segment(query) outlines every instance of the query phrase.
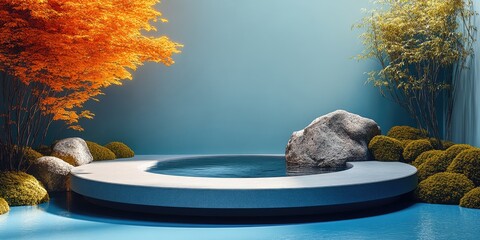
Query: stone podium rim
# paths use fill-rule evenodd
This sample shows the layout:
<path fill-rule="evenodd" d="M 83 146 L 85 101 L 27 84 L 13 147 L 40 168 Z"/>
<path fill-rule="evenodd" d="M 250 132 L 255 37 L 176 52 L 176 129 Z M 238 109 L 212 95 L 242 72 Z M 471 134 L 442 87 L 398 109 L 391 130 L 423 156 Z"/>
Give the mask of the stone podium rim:
<path fill-rule="evenodd" d="M 209 210 L 216 215 L 248 212 L 248 215 L 265 214 L 265 211 L 254 211 L 260 209 L 269 209 L 271 215 L 286 209 L 295 214 L 295 209 L 312 209 L 327 208 L 331 206 L 342 206 L 346 207 L 365 203 L 391 199 L 413 191 L 417 184 L 416 168 L 400 162 L 380 162 L 376 161 L 350 162 L 352 167 L 344 171 L 312 175 L 264 178 L 211 178 L 175 176 L 151 173 L 145 170 L 160 161 L 206 156 L 204 155 L 189 155 L 187 156 L 138 156 L 134 159 L 117 160 L 106 162 L 98 162 L 74 168 L 71 177 L 71 189 L 75 192 L 110 207 L 124 208 L 126 206 L 135 206 L 152 210 L 156 208 L 160 211 L 168 210 L 168 214 L 184 214 L 187 208 L 191 215 L 203 215 Z M 267 156 L 278 157 L 283 155 L 270 155 L 207 155 L 211 156 Z"/>

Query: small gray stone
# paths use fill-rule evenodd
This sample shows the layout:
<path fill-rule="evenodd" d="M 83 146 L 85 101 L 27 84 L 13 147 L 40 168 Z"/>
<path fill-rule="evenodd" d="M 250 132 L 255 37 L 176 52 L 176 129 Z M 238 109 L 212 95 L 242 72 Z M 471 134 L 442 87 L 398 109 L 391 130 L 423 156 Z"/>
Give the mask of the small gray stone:
<path fill-rule="evenodd" d="M 90 152 L 86 143 L 83 139 L 79 138 L 67 138 L 59 141 L 55 144 L 53 148 L 52 155 L 59 156 L 63 156 L 67 155 L 72 156 L 75 162 L 75 166 L 80 166 L 89 163 L 93 161 L 93 157 Z"/>
<path fill-rule="evenodd" d="M 380 129 L 376 122 L 370 119 L 342 110 L 338 110 L 315 119 L 312 123 L 302 130 L 293 133 L 286 147 L 286 154 L 287 166 L 335 167 L 344 166 L 347 161 L 369 160 L 368 143 L 375 136 L 380 134 Z"/>
<path fill-rule="evenodd" d="M 73 166 L 59 158 L 50 156 L 44 156 L 33 161 L 29 171 L 36 178 L 43 183 L 47 191 L 51 192 L 56 191 L 64 191 L 69 190 L 69 176 L 70 172 L 73 168 Z"/>

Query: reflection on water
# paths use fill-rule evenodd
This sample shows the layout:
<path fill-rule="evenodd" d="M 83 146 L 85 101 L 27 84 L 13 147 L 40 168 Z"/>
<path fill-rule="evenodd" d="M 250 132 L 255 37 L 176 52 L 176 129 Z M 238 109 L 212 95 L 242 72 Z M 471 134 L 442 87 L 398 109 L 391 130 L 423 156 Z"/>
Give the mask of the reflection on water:
<path fill-rule="evenodd" d="M 270 177 L 276 177 L 293 176 L 317 174 L 327 173 L 344 170 L 347 167 L 333 168 L 289 167 L 287 169 L 285 157 L 265 156 L 208 156 L 203 157 L 180 159 L 161 161 L 147 171 L 167 175 L 186 176 L 205 177 L 230 178 L 247 178 Z"/>
<path fill-rule="evenodd" d="M 57 240 L 72 239 L 112 239 L 119 240 L 123 239 L 210 240 L 263 240 L 278 239 L 301 240 L 332 239 L 387 239 L 391 240 L 410 239 L 456 239 L 477 240 L 480 229 L 478 222 L 480 218 L 480 210 L 462 208 L 452 205 L 439 205 L 418 203 L 414 204 L 399 202 L 384 208 L 377 208 L 356 213 L 325 216 L 315 216 L 287 218 L 279 217 L 266 219 L 262 222 L 256 218 L 252 219 L 231 220 L 219 218 L 178 218 L 174 217 L 122 212 L 92 205 L 76 194 L 55 194 L 49 203 L 42 204 L 37 207 L 12 207 L 11 212 L 0 216 L 0 240 L 33 239 Z"/>

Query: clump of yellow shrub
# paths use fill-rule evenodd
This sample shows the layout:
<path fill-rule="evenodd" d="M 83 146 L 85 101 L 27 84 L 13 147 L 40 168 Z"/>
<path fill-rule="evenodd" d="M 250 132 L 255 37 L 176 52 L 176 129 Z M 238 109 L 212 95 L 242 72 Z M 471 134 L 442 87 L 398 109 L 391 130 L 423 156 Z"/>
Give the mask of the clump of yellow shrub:
<path fill-rule="evenodd" d="M 8 204 L 5 199 L 4 199 L 0 197 L 0 215 L 7 213 L 10 209 Z"/>
<path fill-rule="evenodd" d="M 35 205 L 45 202 L 49 200 L 49 196 L 47 192 L 41 183 L 34 177 L 24 172 L 7 171 L 5 172 L 0 172 L 0 195 L 7 201 L 10 206 Z"/>
<path fill-rule="evenodd" d="M 390 137 L 400 140 L 415 140 L 428 138 L 428 133 L 424 130 L 419 129 L 408 126 L 394 126 L 388 131 L 387 136 Z"/>
<path fill-rule="evenodd" d="M 478 187 L 473 189 L 464 195 L 465 196 L 461 198 L 460 202 L 460 206 L 468 208 L 475 208 L 480 209 L 480 187 Z"/>
<path fill-rule="evenodd" d="M 386 161 L 399 161 L 402 159 L 402 155 L 403 149 L 402 144 L 399 140 L 385 136 L 381 135 L 376 135 L 378 136 L 373 137 L 368 146 L 369 149 L 373 156 L 375 160 Z"/>
<path fill-rule="evenodd" d="M 120 142 L 112 142 L 105 145 L 105 147 L 109 149 L 114 153 L 117 158 L 129 158 L 134 157 L 134 151 L 125 144 Z"/>
<path fill-rule="evenodd" d="M 403 152 L 403 157 L 406 162 L 411 162 L 424 152 L 431 150 L 433 150 L 433 147 L 428 139 L 421 139 L 419 140 L 415 140 L 409 143 L 405 148 Z"/>
<path fill-rule="evenodd" d="M 89 150 L 92 155 L 94 161 L 107 160 L 112 160 L 116 158 L 116 155 L 109 149 L 98 144 L 94 142 L 88 141 L 86 141 L 87 147 L 88 145 Z"/>
<path fill-rule="evenodd" d="M 464 195 L 475 187 L 472 181 L 468 179 L 465 175 L 457 173 L 442 172 L 444 173 L 438 173 L 420 182 L 415 193 L 418 199 L 424 202 L 442 204 L 459 204 L 460 200 Z"/>

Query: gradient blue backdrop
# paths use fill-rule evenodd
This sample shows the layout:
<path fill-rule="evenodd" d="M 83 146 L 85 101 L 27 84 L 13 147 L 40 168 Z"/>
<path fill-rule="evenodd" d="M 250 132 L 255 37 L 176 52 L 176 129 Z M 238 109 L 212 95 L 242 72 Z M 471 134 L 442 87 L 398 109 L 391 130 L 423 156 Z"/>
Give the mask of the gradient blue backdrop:
<path fill-rule="evenodd" d="M 372 61 L 358 62 L 351 58 L 363 50 L 359 37 L 360 30 L 351 30 L 351 25 L 362 18 L 361 8 L 369 7 L 369 0 L 338 0 L 334 1 L 304 0 L 164 0 L 159 6 L 170 23 L 160 25 L 160 32 L 185 45 L 182 54 L 175 56 L 176 64 L 170 67 L 147 63 L 134 74 L 134 80 L 125 82 L 123 86 L 109 88 L 99 102 L 90 103 L 86 107 L 96 113 L 95 120 L 81 121 L 85 129 L 83 133 L 53 130 L 51 138 L 78 136 L 101 143 L 113 140 L 123 141 L 130 145 L 140 154 L 225 153 L 282 153 L 291 133 L 308 125 L 314 118 L 337 109 L 344 109 L 376 120 L 385 132 L 392 126 L 411 123 L 404 111 L 392 103 L 382 98 L 375 88 L 365 83 L 366 77 L 364 73 L 378 66 Z"/>

